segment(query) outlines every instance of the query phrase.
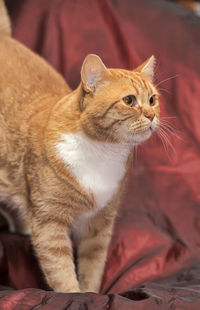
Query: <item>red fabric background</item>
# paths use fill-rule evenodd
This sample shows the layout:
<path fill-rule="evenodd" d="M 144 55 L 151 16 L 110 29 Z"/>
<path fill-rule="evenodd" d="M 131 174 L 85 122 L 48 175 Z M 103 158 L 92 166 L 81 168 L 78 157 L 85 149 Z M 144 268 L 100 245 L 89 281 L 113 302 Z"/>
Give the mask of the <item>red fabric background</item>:
<path fill-rule="evenodd" d="M 132 69 L 154 53 L 157 59 L 155 83 L 171 78 L 160 85 L 162 116 L 174 118 L 168 119 L 177 129 L 178 138 L 170 134 L 170 140 L 175 149 L 167 155 L 160 140 L 156 135 L 138 149 L 138 154 L 134 158 L 116 222 L 112 243 L 110 247 L 101 293 L 119 293 L 126 290 L 131 290 L 122 297 L 118 296 L 112 297 L 95 295 L 99 309 L 104 309 L 104 305 L 109 305 L 110 309 L 182 309 L 200 309 L 200 273 L 199 269 L 200 253 L 200 168 L 199 149 L 200 131 L 199 123 L 200 115 L 200 20 L 184 9 L 166 1 L 151 0 L 89 0 L 85 1 L 55 0 L 26 0 L 21 1 L 6 1 L 13 23 L 13 36 L 41 55 L 58 70 L 62 73 L 72 88 L 76 87 L 80 80 L 80 70 L 83 59 L 89 53 L 97 53 L 108 67 L 116 67 Z M 6 233 L 4 228 L 4 232 L 0 236 L 0 284 L 19 289 L 31 287 L 45 289 L 46 287 L 28 238 Z M 7 300 L 19 300 L 28 306 L 22 309 L 29 309 L 28 295 L 32 299 L 30 306 L 39 301 L 32 296 L 59 296 L 53 293 L 25 290 L 20 292 L 4 291 L 0 292 L 2 297 L 9 296 Z M 82 303 L 91 301 L 91 295 L 81 295 Z M 2 306 L 0 300 L 0 309 L 15 309 Z M 129 301 L 125 296 L 138 302 Z M 134 288 L 144 286 L 139 290 Z"/>

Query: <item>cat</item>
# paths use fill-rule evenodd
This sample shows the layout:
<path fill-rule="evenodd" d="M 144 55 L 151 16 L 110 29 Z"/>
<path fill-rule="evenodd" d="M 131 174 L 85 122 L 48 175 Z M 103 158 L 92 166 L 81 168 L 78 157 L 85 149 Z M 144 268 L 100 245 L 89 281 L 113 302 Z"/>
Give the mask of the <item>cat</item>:
<path fill-rule="evenodd" d="M 146 141 L 159 126 L 159 95 L 153 83 L 155 60 L 153 55 L 133 71 L 121 69 L 108 69 L 97 55 L 91 54 L 86 57 L 81 68 L 81 81 L 78 87 L 72 91 L 60 74 L 56 71 L 40 57 L 18 42 L 11 38 L 10 22 L 3 1 L 0 0 L 0 143 L 1 147 L 0 158 L 0 200 L 4 203 L 1 207 L 3 215 L 7 218 L 11 231 L 31 235 L 33 246 L 46 279 L 50 287 L 57 292 L 99 292 L 109 244 L 111 239 L 114 220 L 116 215 L 120 197 L 131 161 L 133 146 Z M 78 264 L 77 277 L 73 260 L 71 236 L 75 241 L 77 246 Z"/>

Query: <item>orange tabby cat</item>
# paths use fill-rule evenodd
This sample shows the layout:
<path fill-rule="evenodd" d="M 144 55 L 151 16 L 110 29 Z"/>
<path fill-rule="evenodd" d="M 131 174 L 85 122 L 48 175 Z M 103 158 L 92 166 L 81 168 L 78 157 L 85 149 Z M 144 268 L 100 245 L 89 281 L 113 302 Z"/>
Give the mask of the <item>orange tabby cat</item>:
<path fill-rule="evenodd" d="M 10 26 L 3 2 L 0 1 L 0 134 L 0 199 L 7 203 L 7 207 L 2 207 L 2 212 L 9 222 L 11 231 L 17 231 L 23 233 L 31 233 L 33 245 L 48 283 L 55 291 L 72 292 L 99 291 L 108 248 L 111 239 L 113 222 L 116 214 L 119 198 L 130 161 L 132 147 L 148 139 L 159 125 L 159 111 L 158 94 L 152 83 L 154 63 L 153 56 L 134 71 L 115 69 L 107 69 L 99 57 L 95 55 L 87 55 L 81 70 L 81 82 L 76 90 L 71 91 L 62 77 L 41 58 L 10 37 Z M 70 235 L 76 240 L 78 252 L 78 280 L 75 272 Z"/>

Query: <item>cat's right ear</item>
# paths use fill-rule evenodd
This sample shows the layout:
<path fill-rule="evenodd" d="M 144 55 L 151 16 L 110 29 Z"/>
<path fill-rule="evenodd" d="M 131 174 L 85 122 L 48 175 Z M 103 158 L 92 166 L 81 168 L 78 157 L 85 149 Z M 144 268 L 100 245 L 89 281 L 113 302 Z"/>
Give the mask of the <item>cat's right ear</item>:
<path fill-rule="evenodd" d="M 100 57 L 94 54 L 89 54 L 85 59 L 82 66 L 81 71 L 81 78 L 84 90 L 87 92 L 95 92 L 95 91 L 99 84 L 103 80 L 110 74 L 108 70 L 105 66 Z"/>
<path fill-rule="evenodd" d="M 154 74 L 155 63 L 156 63 L 155 57 L 153 54 L 151 57 L 147 59 L 144 63 L 135 69 L 133 70 L 136 71 L 143 73 L 151 82 L 153 80 Z"/>

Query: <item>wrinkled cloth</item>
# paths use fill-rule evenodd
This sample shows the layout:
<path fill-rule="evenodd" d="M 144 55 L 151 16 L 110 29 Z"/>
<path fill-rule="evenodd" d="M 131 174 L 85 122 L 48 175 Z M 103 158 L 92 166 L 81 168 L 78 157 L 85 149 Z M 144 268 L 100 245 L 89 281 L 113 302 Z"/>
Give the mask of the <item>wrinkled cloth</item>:
<path fill-rule="evenodd" d="M 157 0 L 89 0 L 85 1 L 77 0 L 7 0 L 7 4 L 13 24 L 13 36 L 27 46 L 41 55 L 61 73 L 72 88 L 76 87 L 80 80 L 80 70 L 84 57 L 89 53 L 97 53 L 108 67 L 133 69 L 154 53 L 157 60 L 155 71 L 155 81 L 160 92 L 161 116 L 177 130 L 168 135 L 169 143 L 163 145 L 157 133 L 152 138 L 134 151 L 132 164 L 116 221 L 107 261 L 100 294 L 60 294 L 49 291 L 28 237 L 8 233 L 5 222 L 0 218 L 0 283 L 2 287 L 0 294 L 0 310 L 41 308 L 48 309 L 132 309 L 136 310 L 177 309 L 200 309 L 200 170 L 200 133 L 200 19 L 185 9 L 173 3 Z"/>

